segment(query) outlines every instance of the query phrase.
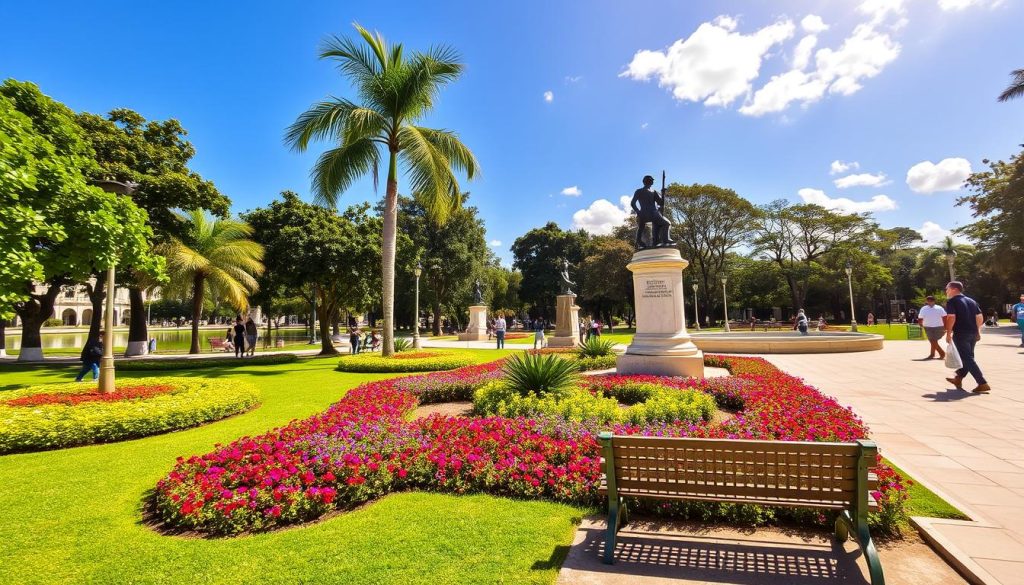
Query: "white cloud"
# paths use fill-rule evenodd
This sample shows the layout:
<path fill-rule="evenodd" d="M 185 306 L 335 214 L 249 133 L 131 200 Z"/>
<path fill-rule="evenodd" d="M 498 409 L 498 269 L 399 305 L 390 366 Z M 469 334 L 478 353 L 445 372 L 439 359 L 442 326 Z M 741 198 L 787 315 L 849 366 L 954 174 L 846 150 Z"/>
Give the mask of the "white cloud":
<path fill-rule="evenodd" d="M 886 66 L 897 58 L 902 47 L 890 38 L 888 34 L 878 32 L 871 25 L 857 25 L 850 37 L 845 39 L 839 49 L 833 51 L 827 48 L 819 50 L 815 56 L 818 76 L 830 83 L 829 92 L 849 95 L 859 90 L 861 80 L 877 76 Z"/>
<path fill-rule="evenodd" d="M 904 0 L 864 0 L 858 7 L 858 11 L 866 15 L 871 17 L 871 24 L 879 24 L 886 20 L 891 16 L 899 18 L 903 16 L 904 12 Z M 897 25 L 902 21 L 897 20 Z"/>
<path fill-rule="evenodd" d="M 959 157 L 942 159 L 938 164 L 928 161 L 923 161 L 912 166 L 907 172 L 906 183 L 914 192 L 929 194 L 939 191 L 952 191 L 960 189 L 967 178 L 971 173 L 971 166 L 968 160 Z"/>
<path fill-rule="evenodd" d="M 885 173 L 871 174 L 866 172 L 861 174 L 852 174 L 833 180 L 836 187 L 842 189 L 858 186 L 868 186 L 875 187 L 889 184 L 892 181 L 887 181 Z"/>
<path fill-rule="evenodd" d="M 573 229 L 582 229 L 594 235 L 609 235 L 617 227 L 623 224 L 630 215 L 628 207 L 630 196 L 622 196 L 620 200 L 620 206 L 616 205 L 606 199 L 599 199 L 595 201 L 587 208 L 576 211 L 573 215 Z"/>
<path fill-rule="evenodd" d="M 833 175 L 843 173 L 852 169 L 854 170 L 859 169 L 859 163 L 855 161 L 845 162 L 838 160 L 833 160 L 830 166 L 830 174 Z"/>
<path fill-rule="evenodd" d="M 576 83 L 582 80 L 584 76 L 581 75 L 577 76 L 566 76 L 564 80 L 568 83 Z"/>
<path fill-rule="evenodd" d="M 543 97 L 544 101 L 549 103 L 553 102 L 554 96 L 553 92 L 549 90 L 544 92 Z"/>
<path fill-rule="evenodd" d="M 579 187 L 574 185 L 566 188 L 562 189 L 560 193 L 567 196 L 578 196 L 582 195 L 582 191 Z"/>
<path fill-rule="evenodd" d="M 812 34 L 806 36 L 800 40 L 794 52 L 793 63 L 793 70 L 803 71 L 809 63 L 813 50 L 816 45 L 818 40 L 817 36 Z"/>
<path fill-rule="evenodd" d="M 829 29 L 829 25 L 825 24 L 820 16 L 809 14 L 802 19 L 800 23 L 803 30 L 808 33 L 815 34 L 822 32 Z"/>
<path fill-rule="evenodd" d="M 930 221 L 925 221 L 922 226 L 917 230 L 921 235 L 923 239 L 923 243 L 930 245 L 940 243 L 946 236 L 952 236 L 955 243 L 969 243 L 968 239 L 953 233 L 949 230 L 943 228 L 937 223 Z"/>
<path fill-rule="evenodd" d="M 747 35 L 736 32 L 737 20 L 727 16 L 720 16 L 712 22 L 704 22 L 687 38 L 678 40 L 664 51 L 641 50 L 636 53 L 624 72 L 620 76 L 642 81 L 656 78 L 660 86 L 669 89 L 676 100 L 702 102 L 707 106 L 727 106 L 751 90 L 751 83 L 759 76 L 761 64 L 771 49 L 793 35 L 795 27 L 791 20 L 781 20 Z"/>
<path fill-rule="evenodd" d="M 798 194 L 805 203 L 815 204 L 825 208 L 845 213 L 855 213 L 887 211 L 897 209 L 896 202 L 885 195 L 876 195 L 869 201 L 855 201 L 848 198 L 831 198 L 821 190 L 809 188 L 799 189 Z"/>
<path fill-rule="evenodd" d="M 941 10 L 946 11 L 961 11 L 972 6 L 984 6 L 990 8 L 994 8 L 1003 4 L 1003 0 L 938 0 L 938 5 Z"/>
<path fill-rule="evenodd" d="M 640 127 L 642 128 L 640 129 L 646 129 L 649 125 L 649 123 L 647 122 L 643 122 Z"/>
<path fill-rule="evenodd" d="M 501 240 L 494 239 L 489 242 L 490 247 L 500 247 L 502 244 Z"/>

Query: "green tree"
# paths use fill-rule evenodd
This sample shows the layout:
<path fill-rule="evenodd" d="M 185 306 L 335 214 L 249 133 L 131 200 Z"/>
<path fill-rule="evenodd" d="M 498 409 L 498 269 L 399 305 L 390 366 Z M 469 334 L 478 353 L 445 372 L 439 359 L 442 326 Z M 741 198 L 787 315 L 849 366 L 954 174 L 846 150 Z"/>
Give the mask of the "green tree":
<path fill-rule="evenodd" d="M 120 197 L 89 185 L 86 180 L 95 168 L 92 151 L 70 109 L 45 95 L 34 84 L 7 80 L 0 87 L 0 127 L 12 140 L 2 140 L 3 165 L 13 170 L 0 174 L 0 196 L 4 197 L 0 235 L 0 265 L 0 296 L 4 299 L 3 312 L 7 312 L 11 302 L 23 325 L 22 348 L 41 348 L 40 327 L 52 313 L 55 300 L 62 287 L 84 282 L 89 275 L 114 263 L 159 277 L 163 270 L 162 260 L 152 254 L 149 241 L 153 234 L 147 223 L 147 214 L 126 197 Z M 35 283 L 41 283 L 47 290 L 37 291 Z M 23 351 L 22 356 L 30 356 L 32 352 Z"/>
<path fill-rule="evenodd" d="M 250 239 L 254 229 L 246 223 L 240 220 L 212 218 L 202 211 L 194 210 L 181 218 L 183 229 L 180 237 L 174 236 L 160 249 L 166 257 L 171 280 L 168 291 L 188 292 L 192 305 L 192 334 L 190 354 L 200 354 L 199 323 L 202 317 L 204 298 L 210 285 L 214 285 L 239 312 L 248 308 L 248 295 L 256 291 L 258 287 L 256 277 L 263 272 L 263 247 Z"/>
<path fill-rule="evenodd" d="M 555 222 L 549 222 L 544 227 L 532 229 L 515 240 L 511 248 L 514 259 L 514 267 L 523 274 L 519 297 L 526 303 L 534 307 L 536 316 L 552 319 L 556 296 L 560 289 L 560 276 L 563 258 L 570 263 L 572 274 L 578 274 L 578 269 L 584 258 L 589 237 L 583 230 L 573 231 L 562 230 Z M 583 284 L 577 277 L 576 283 Z"/>
<path fill-rule="evenodd" d="M 586 255 L 579 267 L 579 271 L 583 285 L 580 289 L 580 304 L 586 311 L 599 316 L 610 326 L 613 316 L 626 314 L 633 305 L 633 282 L 631 273 L 626 267 L 634 254 L 633 244 L 611 236 L 595 236 L 586 245 Z"/>
<path fill-rule="evenodd" d="M 1012 81 L 1011 82 L 998 98 L 998 101 L 1004 102 L 1024 96 L 1024 69 L 1019 69 L 1011 72 Z"/>
<path fill-rule="evenodd" d="M 366 204 L 350 208 L 340 215 L 334 210 L 303 202 L 293 191 L 283 191 L 281 200 L 275 200 L 269 206 L 246 213 L 242 217 L 254 228 L 254 239 L 264 246 L 267 269 L 261 277 L 261 285 L 298 293 L 310 300 L 310 295 L 316 294 L 316 307 L 321 333 L 321 356 L 337 353 L 332 342 L 330 328 L 340 310 L 360 310 L 368 307 L 380 285 L 372 276 L 380 251 L 380 219 L 369 215 Z"/>
<path fill-rule="evenodd" d="M 969 237 L 983 254 L 987 262 L 1004 281 L 1008 287 L 1018 291 L 1024 289 L 1024 265 L 1020 260 L 1024 253 L 1024 149 L 1006 161 L 983 161 L 989 166 L 989 170 L 971 174 L 966 183 L 971 193 L 959 199 L 957 203 L 970 208 L 975 221 L 959 229 L 958 232 Z"/>
<path fill-rule="evenodd" d="M 952 236 L 946 236 L 937 244 L 928 249 L 925 254 L 923 260 L 924 263 L 943 263 L 948 270 L 949 281 L 957 280 L 956 275 L 956 264 L 958 256 L 971 255 L 974 250 L 973 246 L 956 243 Z"/>
<path fill-rule="evenodd" d="M 464 172 L 470 180 L 476 175 L 478 165 L 473 154 L 453 132 L 417 126 L 417 122 L 430 112 L 441 88 L 459 77 L 463 69 L 454 50 L 443 46 L 406 55 L 401 44 L 389 45 L 382 36 L 355 25 L 363 44 L 351 38 L 331 37 L 324 45 L 319 57 L 337 61 L 339 69 L 353 83 L 361 104 L 340 97 L 317 103 L 300 116 L 287 132 L 285 141 L 295 149 L 303 152 L 314 139 L 337 140 L 337 146 L 323 153 L 315 164 L 312 173 L 314 193 L 319 200 L 335 204 L 339 196 L 359 177 L 369 173 L 376 179 L 382 157 L 387 155 L 387 176 L 383 220 L 382 273 L 383 295 L 383 355 L 393 355 L 395 265 L 398 204 L 398 167 L 401 162 L 410 178 L 411 192 L 418 193 L 439 222 L 460 205 L 462 192 L 454 172 Z"/>
<path fill-rule="evenodd" d="M 89 174 L 90 178 L 136 183 L 131 197 L 136 204 L 147 211 L 154 234 L 153 244 L 166 243 L 171 235 L 180 235 L 182 227 L 177 209 L 203 209 L 222 217 L 227 217 L 230 201 L 212 184 L 187 167 L 195 153 L 195 147 L 186 139 L 187 133 L 178 120 L 148 121 L 134 110 L 114 109 L 105 117 L 89 113 L 77 114 L 77 121 L 92 148 L 97 163 Z M 158 284 L 145 274 L 128 268 L 119 272 L 118 281 L 128 286 L 131 311 L 129 342 L 147 342 L 148 334 L 143 291 Z M 101 278 L 97 278 L 97 286 L 89 286 L 90 297 L 97 301 L 102 298 Z M 99 312 L 94 310 L 91 337 L 99 330 Z"/>

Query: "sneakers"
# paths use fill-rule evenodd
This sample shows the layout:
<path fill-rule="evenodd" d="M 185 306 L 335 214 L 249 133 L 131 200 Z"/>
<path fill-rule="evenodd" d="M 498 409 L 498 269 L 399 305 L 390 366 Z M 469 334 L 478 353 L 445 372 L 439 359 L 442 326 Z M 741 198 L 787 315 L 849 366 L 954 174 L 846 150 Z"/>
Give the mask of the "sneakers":
<path fill-rule="evenodd" d="M 958 376 L 955 376 L 951 378 L 946 378 L 946 381 L 952 384 L 955 388 L 959 390 L 963 390 L 962 383 L 962 378 Z"/>
<path fill-rule="evenodd" d="M 979 384 L 976 388 L 971 391 L 974 393 L 989 393 L 991 389 L 988 383 Z"/>

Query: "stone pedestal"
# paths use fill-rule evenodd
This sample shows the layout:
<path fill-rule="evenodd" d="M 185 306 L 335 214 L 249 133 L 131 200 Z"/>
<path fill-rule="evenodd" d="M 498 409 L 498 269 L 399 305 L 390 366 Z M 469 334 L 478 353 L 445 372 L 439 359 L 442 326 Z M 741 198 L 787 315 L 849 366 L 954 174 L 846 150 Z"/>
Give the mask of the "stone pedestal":
<path fill-rule="evenodd" d="M 487 305 L 474 305 L 469 307 L 470 315 L 470 319 L 469 324 L 465 332 L 459 334 L 457 338 L 461 341 L 484 341 L 488 340 L 487 331 Z"/>
<path fill-rule="evenodd" d="M 682 272 L 688 265 L 676 248 L 657 248 L 638 251 L 627 266 L 633 274 L 637 330 L 636 335 L 624 354 L 617 357 L 616 367 L 618 374 L 650 374 L 655 375 L 704 377 L 703 353 L 693 344 L 686 330 L 682 276 Z"/>
<path fill-rule="evenodd" d="M 579 335 L 579 307 L 575 305 L 576 294 L 557 295 L 557 303 L 555 336 L 549 340 L 549 347 L 575 347 L 580 344 Z"/>

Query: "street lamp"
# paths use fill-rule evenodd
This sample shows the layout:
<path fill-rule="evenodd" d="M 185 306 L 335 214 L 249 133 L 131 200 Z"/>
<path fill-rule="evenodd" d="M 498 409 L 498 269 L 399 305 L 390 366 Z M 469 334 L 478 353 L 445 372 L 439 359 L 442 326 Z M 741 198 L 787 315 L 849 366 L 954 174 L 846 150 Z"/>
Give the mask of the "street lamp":
<path fill-rule="evenodd" d="M 851 332 L 857 332 L 858 330 L 857 324 L 855 316 L 855 312 L 852 288 L 852 265 L 848 262 L 845 268 L 845 271 L 848 278 L 848 284 L 850 300 L 851 314 Z"/>
<path fill-rule="evenodd" d="M 107 281 L 106 286 L 104 324 L 105 333 L 103 342 L 104 352 L 101 361 L 98 385 L 101 393 L 107 394 L 115 392 L 115 370 L 113 352 L 113 335 L 114 322 L 113 317 L 115 289 L 115 264 L 112 260 L 106 275 Z M 138 183 L 100 180 L 91 183 L 107 192 L 116 194 L 129 195 L 135 191 Z"/>
<path fill-rule="evenodd" d="M 699 319 L 698 302 L 698 298 L 697 293 L 698 289 L 698 285 L 695 281 L 692 285 L 694 296 L 694 302 L 695 324 L 697 331 L 701 330 Z"/>
<path fill-rule="evenodd" d="M 419 280 L 422 273 L 422 265 L 418 259 L 418 261 L 414 269 L 415 283 L 415 294 L 414 317 L 413 348 L 418 349 L 422 348 L 419 333 Z"/>
<path fill-rule="evenodd" d="M 731 331 L 729 325 L 729 319 L 727 301 L 727 291 L 726 293 L 727 276 L 723 275 L 721 279 L 723 290 L 723 299 L 724 315 L 725 319 L 724 324 L 724 330 L 727 334 Z"/>

